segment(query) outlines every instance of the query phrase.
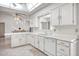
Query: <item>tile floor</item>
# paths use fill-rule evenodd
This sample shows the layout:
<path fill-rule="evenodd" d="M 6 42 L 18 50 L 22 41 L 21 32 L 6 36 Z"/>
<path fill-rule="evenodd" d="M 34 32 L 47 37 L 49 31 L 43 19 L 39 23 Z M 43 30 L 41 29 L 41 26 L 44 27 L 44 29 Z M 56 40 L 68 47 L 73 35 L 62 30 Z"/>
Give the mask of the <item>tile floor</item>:
<path fill-rule="evenodd" d="M 14 48 L 10 48 L 10 40 L 9 39 L 7 40 L 8 39 L 5 40 L 4 38 L 0 38 L 0 56 L 47 56 L 45 54 L 31 46 L 32 45 L 28 45 L 20 47 Z"/>

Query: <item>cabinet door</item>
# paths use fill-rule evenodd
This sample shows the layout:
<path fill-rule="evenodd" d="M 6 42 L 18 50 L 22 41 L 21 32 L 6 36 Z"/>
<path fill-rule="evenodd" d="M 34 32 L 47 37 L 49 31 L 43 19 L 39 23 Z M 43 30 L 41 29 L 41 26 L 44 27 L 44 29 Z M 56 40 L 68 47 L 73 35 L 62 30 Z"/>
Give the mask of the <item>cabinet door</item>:
<path fill-rule="evenodd" d="M 63 55 L 61 56 L 65 55 L 63 56 L 69 56 L 70 54 L 70 42 L 63 41 L 59 40 L 57 40 L 57 56 Z"/>
<path fill-rule="evenodd" d="M 23 34 L 19 35 L 19 37 L 20 45 L 24 45 L 28 43 L 27 42 L 26 35 L 24 34 Z"/>
<path fill-rule="evenodd" d="M 18 35 L 14 35 L 14 33 L 11 37 L 11 47 L 15 47 L 20 45 L 19 42 L 19 36 Z"/>
<path fill-rule="evenodd" d="M 54 39 L 50 39 L 50 50 L 49 50 L 52 55 L 56 55 L 56 40 Z"/>
<path fill-rule="evenodd" d="M 46 37 L 45 40 L 44 50 L 49 53 L 50 51 L 49 52 L 50 48 L 50 39 L 49 41 Z"/>
<path fill-rule="evenodd" d="M 38 48 L 38 41 L 39 39 L 37 35 L 35 38 L 35 47 Z"/>
<path fill-rule="evenodd" d="M 59 56 L 61 54 L 65 56 L 69 56 L 70 54 L 70 52 L 69 47 L 61 46 L 62 45 L 57 45 L 57 56 Z"/>
<path fill-rule="evenodd" d="M 26 34 L 25 37 L 27 43 L 29 44 L 30 43 L 31 35 L 30 34 Z"/>
<path fill-rule="evenodd" d="M 52 55 L 56 55 L 56 50 L 55 52 L 56 48 L 56 41 L 55 40 L 50 38 L 46 38 L 45 41 L 45 48 L 44 48 L 46 52 L 47 52 Z"/>
<path fill-rule="evenodd" d="M 35 40 L 35 36 L 33 35 L 31 35 L 30 38 L 30 42 L 34 47 L 35 43 L 34 45 Z"/>
<path fill-rule="evenodd" d="M 56 8 L 52 10 L 52 14 L 51 17 L 52 25 L 59 25 L 60 20 L 59 19 L 59 8 Z"/>
<path fill-rule="evenodd" d="M 39 48 L 42 52 L 44 49 L 44 41 L 43 37 L 39 37 Z"/>
<path fill-rule="evenodd" d="M 73 17 L 74 13 L 74 11 L 73 7 L 74 9 L 73 4 L 66 4 L 64 5 L 60 8 L 60 11 L 61 21 L 61 25 L 73 25 L 74 23 L 74 15 Z"/>

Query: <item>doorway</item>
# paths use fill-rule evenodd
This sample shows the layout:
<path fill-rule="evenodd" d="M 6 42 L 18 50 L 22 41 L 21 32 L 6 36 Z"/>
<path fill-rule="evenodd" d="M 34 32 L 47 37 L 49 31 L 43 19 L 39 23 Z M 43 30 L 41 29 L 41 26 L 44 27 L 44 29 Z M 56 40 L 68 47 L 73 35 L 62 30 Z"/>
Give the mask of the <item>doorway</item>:
<path fill-rule="evenodd" d="M 5 23 L 0 23 L 0 49 L 4 46 L 5 40 Z"/>
<path fill-rule="evenodd" d="M 0 38 L 5 36 L 5 23 L 0 23 Z"/>

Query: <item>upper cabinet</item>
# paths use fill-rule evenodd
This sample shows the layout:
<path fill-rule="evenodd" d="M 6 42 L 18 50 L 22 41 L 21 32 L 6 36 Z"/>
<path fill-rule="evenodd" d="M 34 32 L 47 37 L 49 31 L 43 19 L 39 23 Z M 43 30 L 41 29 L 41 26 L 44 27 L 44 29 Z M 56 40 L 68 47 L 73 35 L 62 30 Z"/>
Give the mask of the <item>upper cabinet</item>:
<path fill-rule="evenodd" d="M 59 8 L 54 8 L 56 9 L 53 9 L 51 13 L 51 17 L 52 25 L 59 25 L 60 23 L 60 21 L 58 17 L 59 17 Z"/>
<path fill-rule="evenodd" d="M 51 25 L 50 23 L 51 17 L 52 16 L 48 13 L 49 14 L 46 14 L 39 16 L 39 29 L 44 30 L 50 30 L 51 28 L 50 29 Z"/>
<path fill-rule="evenodd" d="M 69 3 L 71 4 L 64 4 L 61 6 L 54 9 L 52 9 L 51 19 L 52 17 L 51 21 L 52 19 L 52 25 L 75 25 L 76 24 L 75 20 L 76 22 L 76 16 L 75 18 L 76 14 L 76 7 L 75 6 L 77 5 L 73 4 Z"/>
<path fill-rule="evenodd" d="M 49 8 L 44 11 L 45 10 L 40 10 L 43 11 L 34 15 L 33 16 L 31 19 L 31 26 L 35 27 L 35 26 L 40 28 L 41 29 L 49 30 L 52 29 L 52 24 L 53 26 L 64 25 L 78 25 L 79 23 L 79 19 L 78 21 L 79 17 L 78 14 L 79 16 L 79 4 L 78 3 L 74 4 L 76 3 L 64 3 L 66 4 L 62 4 L 58 5 L 60 4 L 52 5 L 52 8 L 49 7 Z M 50 10 L 51 10 L 51 11 L 50 12 Z"/>
<path fill-rule="evenodd" d="M 30 17 L 30 27 L 38 27 L 38 18 L 34 16 L 32 17 Z"/>
<path fill-rule="evenodd" d="M 60 20 L 61 23 L 59 24 L 64 25 L 74 25 L 74 5 L 72 4 L 65 4 L 67 5 L 62 5 L 64 6 L 60 7 L 60 14 L 61 22 Z"/>

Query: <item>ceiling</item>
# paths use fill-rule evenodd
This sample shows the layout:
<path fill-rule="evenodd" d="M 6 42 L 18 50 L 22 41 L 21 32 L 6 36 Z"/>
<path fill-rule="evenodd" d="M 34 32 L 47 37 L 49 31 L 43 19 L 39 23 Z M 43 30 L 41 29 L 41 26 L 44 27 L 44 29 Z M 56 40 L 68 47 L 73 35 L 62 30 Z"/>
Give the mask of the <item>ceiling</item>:
<path fill-rule="evenodd" d="M 44 7 L 49 5 L 49 3 L 0 3 L 0 11 L 6 12 L 10 12 L 13 13 L 11 12 L 16 13 L 29 14 L 31 14 Z"/>

